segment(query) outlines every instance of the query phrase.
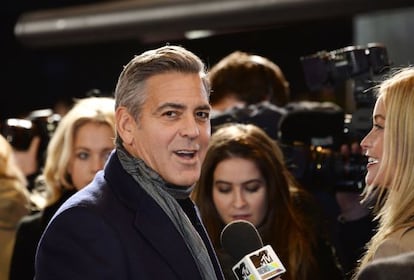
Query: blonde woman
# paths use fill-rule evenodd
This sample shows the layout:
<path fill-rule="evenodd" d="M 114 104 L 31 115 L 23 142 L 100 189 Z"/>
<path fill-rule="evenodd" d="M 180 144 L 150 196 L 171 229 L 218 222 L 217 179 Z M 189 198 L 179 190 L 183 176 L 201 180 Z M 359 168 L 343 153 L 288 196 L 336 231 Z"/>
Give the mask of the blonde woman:
<path fill-rule="evenodd" d="M 378 96 L 373 113 L 373 127 L 361 143 L 368 160 L 366 179 L 368 196 L 373 188 L 378 186 L 381 193 L 387 193 L 386 200 L 378 211 L 379 226 L 378 230 L 367 246 L 367 250 L 362 259 L 359 270 L 363 269 L 367 264 L 377 259 L 396 255 L 414 250 L 414 137 L 414 67 L 409 67 L 399 70 L 379 85 Z"/>
<path fill-rule="evenodd" d="M 73 194 L 91 182 L 97 171 L 101 170 L 114 146 L 115 131 L 114 110 L 115 103 L 113 98 L 105 97 L 89 97 L 78 101 L 75 105 L 61 120 L 48 145 L 46 160 L 42 176 L 47 190 L 46 203 L 46 208 L 38 213 L 25 217 L 20 224 L 16 239 L 10 274 L 10 279 L 34 279 L 34 261 L 37 244 L 47 224 L 59 207 Z"/>

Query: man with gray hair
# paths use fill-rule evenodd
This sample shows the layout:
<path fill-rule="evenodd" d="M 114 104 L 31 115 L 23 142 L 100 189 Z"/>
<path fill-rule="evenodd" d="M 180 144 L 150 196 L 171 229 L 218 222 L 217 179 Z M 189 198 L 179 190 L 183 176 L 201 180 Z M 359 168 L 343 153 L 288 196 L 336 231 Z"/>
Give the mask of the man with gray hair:
<path fill-rule="evenodd" d="M 205 66 L 199 57 L 180 46 L 165 46 L 141 54 L 133 58 L 124 68 L 120 76 L 115 90 L 116 147 L 110 156 L 103 171 L 98 172 L 93 182 L 70 198 L 58 211 L 49 224 L 39 244 L 36 259 L 36 279 L 223 279 L 222 272 L 197 210 L 189 195 L 200 174 L 201 164 L 204 158 L 210 135 L 210 109 L 209 100 L 210 86 L 206 77 Z"/>

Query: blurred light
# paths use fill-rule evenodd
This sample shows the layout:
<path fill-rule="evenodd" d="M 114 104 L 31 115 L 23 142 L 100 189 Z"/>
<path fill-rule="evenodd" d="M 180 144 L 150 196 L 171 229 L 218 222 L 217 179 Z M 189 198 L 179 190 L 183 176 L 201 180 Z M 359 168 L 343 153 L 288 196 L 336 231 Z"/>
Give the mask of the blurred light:
<path fill-rule="evenodd" d="M 189 31 L 185 32 L 185 38 L 188 39 L 197 39 L 209 37 L 214 35 L 216 33 L 212 30 L 191 30 L 193 31 Z"/>

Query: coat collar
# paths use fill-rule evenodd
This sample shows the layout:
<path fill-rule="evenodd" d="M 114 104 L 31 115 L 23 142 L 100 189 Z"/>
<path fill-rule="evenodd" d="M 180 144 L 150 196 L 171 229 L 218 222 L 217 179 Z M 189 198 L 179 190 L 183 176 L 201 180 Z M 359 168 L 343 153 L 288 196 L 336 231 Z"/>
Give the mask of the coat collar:
<path fill-rule="evenodd" d="M 165 260 L 181 279 L 188 279 L 199 273 L 195 262 L 182 237 L 169 218 L 161 208 L 136 182 L 122 167 L 115 150 L 110 156 L 104 170 L 104 176 L 109 186 L 123 205 L 135 213 L 134 228 L 147 240 L 151 243 L 154 248 Z"/>

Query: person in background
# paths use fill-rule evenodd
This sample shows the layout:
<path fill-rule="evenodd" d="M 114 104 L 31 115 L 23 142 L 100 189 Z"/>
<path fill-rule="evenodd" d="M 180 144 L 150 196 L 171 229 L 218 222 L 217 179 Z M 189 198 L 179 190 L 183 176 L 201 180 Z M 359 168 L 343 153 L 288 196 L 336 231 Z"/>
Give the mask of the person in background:
<path fill-rule="evenodd" d="M 24 175 L 14 160 L 13 151 L 12 147 L 2 135 L 0 135 L 0 279 L 8 279 L 10 262 L 14 244 L 15 242 L 15 236 L 19 220 L 30 212 L 31 208 L 29 193 L 27 189 L 27 181 Z"/>
<path fill-rule="evenodd" d="M 180 46 L 168 45 L 136 55 L 124 68 L 119 77 L 115 91 L 116 149 L 110 156 L 103 171 L 99 172 L 91 183 L 68 199 L 59 209 L 48 225 L 40 241 L 36 256 L 36 279 L 194 279 L 222 280 L 223 276 L 214 251 L 194 204 L 189 197 L 195 183 L 198 179 L 210 136 L 210 109 L 209 98 L 210 90 L 204 63 L 192 52 Z"/>
<path fill-rule="evenodd" d="M 213 130 L 225 123 L 252 123 L 264 129 L 273 139 L 277 139 L 277 135 L 280 118 L 286 113 L 283 107 L 289 102 L 289 84 L 279 66 L 267 58 L 259 55 L 255 55 L 240 51 L 234 51 L 223 58 L 209 70 L 209 78 L 211 82 L 212 91 L 210 103 L 213 109 L 211 122 Z"/>
<path fill-rule="evenodd" d="M 265 101 L 270 101 L 281 108 L 289 102 L 289 84 L 279 66 L 267 58 L 259 55 L 251 54 L 241 51 L 235 51 L 224 57 L 209 70 L 209 77 L 212 89 L 212 93 L 210 102 L 214 111 L 223 112 L 232 108 L 246 105 L 259 103 Z"/>
<path fill-rule="evenodd" d="M 358 265 L 358 262 L 364 253 L 366 245 L 375 233 L 378 224 L 376 220 L 374 219 L 375 213 L 372 202 L 366 203 L 361 203 L 361 193 L 353 192 L 338 192 L 335 194 L 337 203 L 340 207 L 341 211 L 338 216 L 336 225 L 337 237 L 338 239 L 335 245 L 337 255 L 340 262 L 346 275 L 346 279 L 351 279 L 355 269 Z"/>
<path fill-rule="evenodd" d="M 44 181 L 44 192 L 37 193 L 39 197 L 33 198 L 39 205 L 44 204 L 45 208 L 31 215 L 25 216 L 20 222 L 17 233 L 10 270 L 10 280 L 34 279 L 34 265 L 36 249 L 41 236 L 48 223 L 57 210 L 69 197 L 92 181 L 97 171 L 102 169 L 110 153 L 114 149 L 115 127 L 114 107 L 115 103 L 114 99 L 109 97 L 91 97 L 78 100 L 76 104 L 60 121 L 47 147 L 46 160 L 40 180 Z M 44 199 L 43 203 L 38 200 Z"/>
<path fill-rule="evenodd" d="M 385 192 L 386 198 L 377 202 L 378 213 L 376 217 L 379 222 L 378 230 L 367 245 L 367 249 L 358 268 L 357 273 L 374 260 L 414 251 L 414 176 L 413 172 L 414 160 L 414 130 L 413 126 L 414 120 L 414 67 L 406 67 L 394 72 L 379 85 L 377 98 L 372 116 L 373 127 L 361 142 L 362 147 L 368 160 L 366 179 L 366 188 L 365 197 L 369 198 L 372 192 L 379 188 L 380 200 Z"/>
<path fill-rule="evenodd" d="M 31 192 L 35 187 L 37 178 L 41 172 L 44 165 L 47 146 L 51 136 L 61 118 L 60 114 L 54 113 L 52 109 L 49 108 L 45 109 L 37 109 L 30 112 L 22 118 L 9 118 L 0 124 L 1 132 L 7 140 L 12 146 L 16 162 L 25 175 L 28 182 L 27 188 Z"/>
<path fill-rule="evenodd" d="M 222 248 L 220 242 L 220 235 L 226 224 L 239 219 L 247 220 L 256 226 L 265 244 L 271 245 L 288 271 L 281 278 L 285 280 L 332 279 L 342 279 L 342 273 L 338 265 L 332 248 L 325 238 L 322 228 L 319 213 L 311 195 L 306 192 L 296 182 L 294 178 L 285 166 L 282 152 L 277 143 L 272 139 L 260 128 L 251 124 L 230 124 L 220 128 L 212 135 L 205 159 L 203 163 L 201 175 L 191 196 L 200 210 L 203 221 L 215 247 L 228 280 L 234 278 L 231 268 L 240 260 L 233 260 Z"/>

